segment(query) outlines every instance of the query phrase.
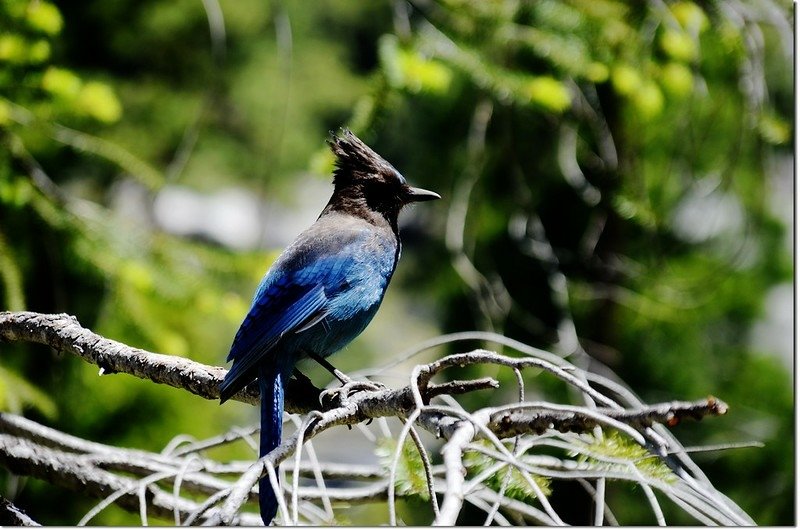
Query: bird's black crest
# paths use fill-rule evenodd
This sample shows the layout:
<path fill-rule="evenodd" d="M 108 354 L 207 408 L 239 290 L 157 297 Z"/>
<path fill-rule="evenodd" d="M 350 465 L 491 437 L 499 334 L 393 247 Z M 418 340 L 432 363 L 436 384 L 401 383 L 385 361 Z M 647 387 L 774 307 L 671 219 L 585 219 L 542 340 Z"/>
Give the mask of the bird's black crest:
<path fill-rule="evenodd" d="M 339 180 L 361 177 L 368 177 L 372 175 L 386 177 L 402 178 L 395 168 L 368 146 L 348 129 L 342 129 L 341 135 L 336 135 L 332 133 L 328 143 L 336 157 L 334 175 L 334 184 Z"/>

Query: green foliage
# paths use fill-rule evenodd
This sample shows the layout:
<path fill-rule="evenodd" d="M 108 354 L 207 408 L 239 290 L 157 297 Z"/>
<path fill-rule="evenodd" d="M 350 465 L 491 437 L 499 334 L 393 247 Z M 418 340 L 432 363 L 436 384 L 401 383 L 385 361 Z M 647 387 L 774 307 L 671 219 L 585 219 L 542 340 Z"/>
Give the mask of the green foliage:
<path fill-rule="evenodd" d="M 14 256 L 13 250 L 8 245 L 4 235 L 0 231 L 0 277 L 5 288 L 5 295 L 4 306 L 11 310 L 19 311 L 24 309 L 25 305 L 23 288 L 22 283 L 22 274 Z"/>
<path fill-rule="evenodd" d="M 577 456 L 577 462 L 590 464 L 592 468 L 607 471 L 618 471 L 624 473 L 629 472 L 630 462 L 645 477 L 672 483 L 676 478 L 673 473 L 661 459 L 653 455 L 645 448 L 616 432 L 612 431 L 600 437 L 590 436 L 591 441 L 586 447 L 586 452 L 575 453 L 571 456 Z M 618 462 L 611 461 L 602 457 L 607 457 Z"/>
<path fill-rule="evenodd" d="M 406 438 L 400 453 L 395 469 L 395 491 L 397 495 L 410 495 L 417 496 L 423 500 L 429 500 L 426 478 L 420 454 L 412 440 Z M 395 455 L 397 451 L 397 440 L 390 438 L 381 438 L 375 446 L 375 452 L 388 476 L 394 462 Z"/>
<path fill-rule="evenodd" d="M 0 6 L 0 27 L 4 31 L 0 35 L 0 64 L 4 66 L 0 74 L 0 124 L 10 128 L 13 133 L 21 133 L 19 125 L 28 126 L 33 122 L 42 122 L 46 124 L 55 119 L 78 120 L 90 119 L 106 123 L 117 122 L 121 116 L 121 105 L 115 93 L 108 84 L 96 81 L 85 82 L 73 70 L 51 63 L 52 39 L 57 38 L 63 28 L 63 18 L 58 8 L 48 1 L 6 0 Z"/>
<path fill-rule="evenodd" d="M 30 407 L 48 418 L 53 419 L 56 415 L 56 405 L 48 395 L 42 390 L 37 388 L 19 376 L 7 369 L 0 367 L 0 409 L 18 414 L 22 412 L 24 408 Z"/>
<path fill-rule="evenodd" d="M 517 468 L 503 466 L 498 468 L 496 460 L 477 450 L 467 450 L 464 454 L 463 462 L 467 472 L 467 479 L 473 479 L 478 476 L 486 476 L 481 482 L 486 486 L 507 497 L 531 504 L 537 503 L 537 495 L 534 489 Z M 532 474 L 533 481 L 541 493 L 546 496 L 550 496 L 552 492 L 550 481 L 547 477 Z M 524 454 L 521 459 L 524 463 L 526 459 Z M 486 442 L 482 442 L 487 447 L 491 446 Z"/>

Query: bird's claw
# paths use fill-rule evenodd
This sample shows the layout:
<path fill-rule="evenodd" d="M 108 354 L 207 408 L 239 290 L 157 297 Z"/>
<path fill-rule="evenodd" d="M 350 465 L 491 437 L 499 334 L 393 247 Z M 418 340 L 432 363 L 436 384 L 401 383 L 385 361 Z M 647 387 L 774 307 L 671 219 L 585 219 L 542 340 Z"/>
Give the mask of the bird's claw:
<path fill-rule="evenodd" d="M 328 404 L 338 403 L 340 405 L 344 404 L 352 396 L 360 392 L 378 392 L 386 389 L 387 387 L 381 383 L 366 380 L 360 381 L 355 381 L 348 378 L 340 387 L 323 390 L 320 394 L 319 399 L 320 403 L 324 408 Z"/>

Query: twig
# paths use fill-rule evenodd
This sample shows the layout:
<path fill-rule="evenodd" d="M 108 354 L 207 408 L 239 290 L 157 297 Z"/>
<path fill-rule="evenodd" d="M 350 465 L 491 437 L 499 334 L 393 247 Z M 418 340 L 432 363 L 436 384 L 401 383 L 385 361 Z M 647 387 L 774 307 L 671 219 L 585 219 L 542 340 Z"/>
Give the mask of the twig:
<path fill-rule="evenodd" d="M 310 423 L 318 419 L 321 413 L 314 411 L 307 417 L 300 426 L 297 431 L 295 450 L 295 464 L 293 472 L 292 491 L 292 516 L 291 520 L 293 525 L 297 527 L 298 521 L 298 499 L 300 459 L 301 460 L 305 433 Z"/>
<path fill-rule="evenodd" d="M 7 526 L 42 526 L 32 519 L 26 514 L 7 499 L 0 497 L 0 525 Z"/>
<path fill-rule="evenodd" d="M 656 423 L 663 423 L 672 426 L 676 425 L 686 417 L 698 420 L 707 415 L 715 416 L 724 415 L 727 411 L 727 405 L 716 398 L 710 397 L 705 400 L 690 402 L 681 402 L 677 401 L 650 406 L 638 411 L 599 409 L 592 411 L 576 407 L 562 406 L 555 407 L 551 404 L 545 403 L 536 404 L 528 403 L 503 407 L 493 413 L 488 427 L 500 437 L 510 437 L 518 434 L 533 433 L 541 434 L 549 429 L 554 429 L 564 432 L 588 432 L 600 424 L 599 419 L 603 416 L 631 427 L 640 428 L 648 427 Z"/>
<path fill-rule="evenodd" d="M 434 526 L 454 526 L 458 515 L 460 513 L 463 501 L 463 489 L 465 471 L 462 460 L 462 456 L 466 447 L 476 434 L 476 429 L 470 421 L 460 421 L 449 441 L 444 446 L 441 451 L 446 471 L 446 491 L 441 506 L 439 515 L 434 522 Z"/>
<path fill-rule="evenodd" d="M 439 508 L 438 501 L 435 494 L 435 485 L 432 467 L 428 454 L 416 429 L 412 426 L 409 433 L 417 449 L 423 464 L 423 469 L 425 473 L 426 480 L 426 484 L 431 502 L 433 512 L 435 517 L 439 517 Z"/>
<path fill-rule="evenodd" d="M 389 522 L 390 526 L 396 526 L 395 496 L 396 472 L 401 455 L 405 439 L 412 427 L 413 423 L 419 416 L 420 412 L 420 408 L 415 408 L 405 421 L 403 428 L 397 440 L 396 446 L 390 466 L 389 474 L 388 497 Z"/>
<path fill-rule="evenodd" d="M 225 434 L 207 439 L 191 443 L 179 448 L 176 448 L 166 453 L 172 456 L 181 456 L 202 451 L 211 448 L 227 444 L 240 439 L 250 437 L 259 431 L 259 427 L 256 425 L 243 428 L 235 427 Z"/>
<path fill-rule="evenodd" d="M 211 496 L 194 510 L 184 521 L 183 526 L 189 526 L 194 525 L 198 518 L 204 514 L 213 506 L 230 494 L 230 487 L 219 491 L 215 494 Z"/>

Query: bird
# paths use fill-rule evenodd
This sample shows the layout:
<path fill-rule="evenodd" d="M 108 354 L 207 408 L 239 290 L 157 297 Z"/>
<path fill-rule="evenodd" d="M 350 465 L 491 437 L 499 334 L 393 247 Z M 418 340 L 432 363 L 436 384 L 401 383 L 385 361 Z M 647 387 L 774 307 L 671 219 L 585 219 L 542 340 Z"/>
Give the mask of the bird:
<path fill-rule="evenodd" d="M 264 456 L 277 447 L 281 442 L 285 389 L 299 359 L 310 357 L 332 368 L 324 359 L 343 348 L 364 330 L 378 310 L 401 254 L 398 215 L 403 207 L 412 203 L 440 199 L 440 194 L 409 185 L 403 175 L 349 130 L 343 128 L 338 135 L 331 133 L 328 143 L 335 157 L 332 195 L 316 221 L 298 236 L 280 255 L 268 270 L 255 291 L 250 308 L 234 337 L 227 361 L 233 363 L 219 387 L 221 404 L 254 380 L 258 380 L 261 407 L 260 456 Z M 278 502 L 268 477 L 259 480 L 259 503 L 261 518 L 268 526 L 277 513 Z"/>

